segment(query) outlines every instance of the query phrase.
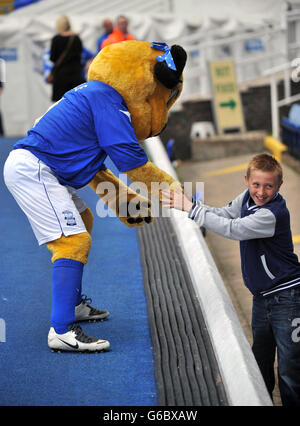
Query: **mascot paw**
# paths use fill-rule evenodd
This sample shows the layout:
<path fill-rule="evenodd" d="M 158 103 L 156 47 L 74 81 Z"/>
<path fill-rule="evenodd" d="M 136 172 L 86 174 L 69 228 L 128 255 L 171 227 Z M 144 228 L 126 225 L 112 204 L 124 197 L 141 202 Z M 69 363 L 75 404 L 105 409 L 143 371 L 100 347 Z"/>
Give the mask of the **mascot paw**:
<path fill-rule="evenodd" d="M 134 194 L 128 194 L 128 198 L 127 202 L 120 204 L 119 210 L 117 213 L 120 220 L 126 225 L 130 227 L 141 226 L 152 223 L 154 219 L 152 215 L 151 208 L 151 201 L 144 197 L 136 193 Z"/>

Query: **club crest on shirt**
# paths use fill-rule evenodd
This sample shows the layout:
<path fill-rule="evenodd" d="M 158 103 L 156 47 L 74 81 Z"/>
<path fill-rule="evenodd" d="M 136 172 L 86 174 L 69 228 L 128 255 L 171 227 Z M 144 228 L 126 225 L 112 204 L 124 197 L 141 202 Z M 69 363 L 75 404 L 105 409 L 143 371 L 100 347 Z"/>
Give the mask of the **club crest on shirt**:
<path fill-rule="evenodd" d="M 66 210 L 61 213 L 64 215 L 64 219 L 66 220 L 66 225 L 69 226 L 73 226 L 77 225 L 76 220 L 74 216 L 72 211 Z"/>

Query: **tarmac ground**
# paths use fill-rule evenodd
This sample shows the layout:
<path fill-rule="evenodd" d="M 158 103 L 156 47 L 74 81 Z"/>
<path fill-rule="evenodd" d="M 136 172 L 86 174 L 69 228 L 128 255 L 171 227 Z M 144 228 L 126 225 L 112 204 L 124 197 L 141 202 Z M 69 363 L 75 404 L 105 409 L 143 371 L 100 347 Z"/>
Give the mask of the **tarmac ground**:
<path fill-rule="evenodd" d="M 203 162 L 189 161 L 179 162 L 176 171 L 182 182 L 204 182 L 204 203 L 216 207 L 225 206 L 246 188 L 244 179 L 247 163 L 256 153 L 248 154 Z M 252 303 L 252 295 L 243 283 L 240 264 L 239 242 L 227 239 L 217 235 L 210 231 L 206 231 L 206 241 L 220 273 L 236 311 L 248 341 L 252 345 L 251 317 Z M 283 183 L 280 192 L 286 200 L 291 215 L 291 226 L 294 242 L 295 253 L 300 257 L 300 219 L 299 215 L 300 201 L 300 174 L 297 169 L 291 166 L 291 162 L 283 159 L 282 163 L 283 171 Z M 282 405 L 277 383 L 273 395 L 274 405 Z"/>

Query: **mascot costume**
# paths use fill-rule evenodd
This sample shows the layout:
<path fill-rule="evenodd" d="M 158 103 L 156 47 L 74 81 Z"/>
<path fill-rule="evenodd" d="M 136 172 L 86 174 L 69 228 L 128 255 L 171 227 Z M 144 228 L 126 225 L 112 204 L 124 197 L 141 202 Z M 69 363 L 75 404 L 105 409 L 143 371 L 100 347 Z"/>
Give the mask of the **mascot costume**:
<path fill-rule="evenodd" d="M 89 69 L 88 82 L 76 87 L 68 92 L 43 115 L 28 132 L 27 136 L 15 144 L 4 166 L 5 183 L 17 202 L 28 218 L 39 244 L 46 244 L 52 255 L 53 268 L 52 279 L 53 284 L 52 297 L 51 325 L 48 337 L 48 346 L 55 351 L 85 351 L 96 352 L 107 350 L 110 345 L 108 341 L 86 335 L 77 323 L 81 321 L 106 319 L 109 312 L 89 306 L 90 301 L 82 296 L 81 285 L 83 269 L 88 260 L 93 222 L 92 212 L 78 196 L 76 190 L 88 184 L 115 213 L 124 224 L 131 227 L 152 223 L 151 203 L 149 199 L 134 191 L 117 178 L 103 163 L 108 155 L 121 173 L 125 173 L 131 181 L 145 184 L 150 195 L 152 182 L 172 184 L 176 191 L 181 189 L 181 184 L 150 162 L 139 143 L 149 137 L 158 135 L 167 124 L 168 111 L 182 92 L 182 74 L 186 60 L 186 53 L 181 47 L 175 45 L 170 48 L 164 43 L 154 43 L 139 41 L 126 41 L 107 46 L 94 59 Z M 98 191 L 102 184 L 114 184 L 114 197 L 108 197 L 106 191 Z M 133 199 L 138 213 L 133 215 L 128 207 Z"/>

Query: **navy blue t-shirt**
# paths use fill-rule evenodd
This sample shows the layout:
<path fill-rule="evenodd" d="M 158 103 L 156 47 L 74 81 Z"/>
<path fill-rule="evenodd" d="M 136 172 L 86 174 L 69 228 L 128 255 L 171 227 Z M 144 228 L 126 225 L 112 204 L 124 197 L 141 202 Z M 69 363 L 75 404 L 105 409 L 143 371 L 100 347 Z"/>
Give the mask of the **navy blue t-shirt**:
<path fill-rule="evenodd" d="M 106 168 L 104 164 L 105 159 L 108 155 L 120 171 L 124 172 L 145 164 L 148 160 L 136 137 L 131 121 L 131 116 L 123 99 L 119 93 L 107 84 L 97 81 L 89 81 L 69 91 L 50 109 L 46 113 L 33 128 L 29 130 L 27 136 L 16 143 L 12 149 L 24 148 L 28 150 L 50 167 L 57 177 L 60 183 L 69 185 L 75 188 L 80 188 L 88 184 L 99 170 Z"/>

